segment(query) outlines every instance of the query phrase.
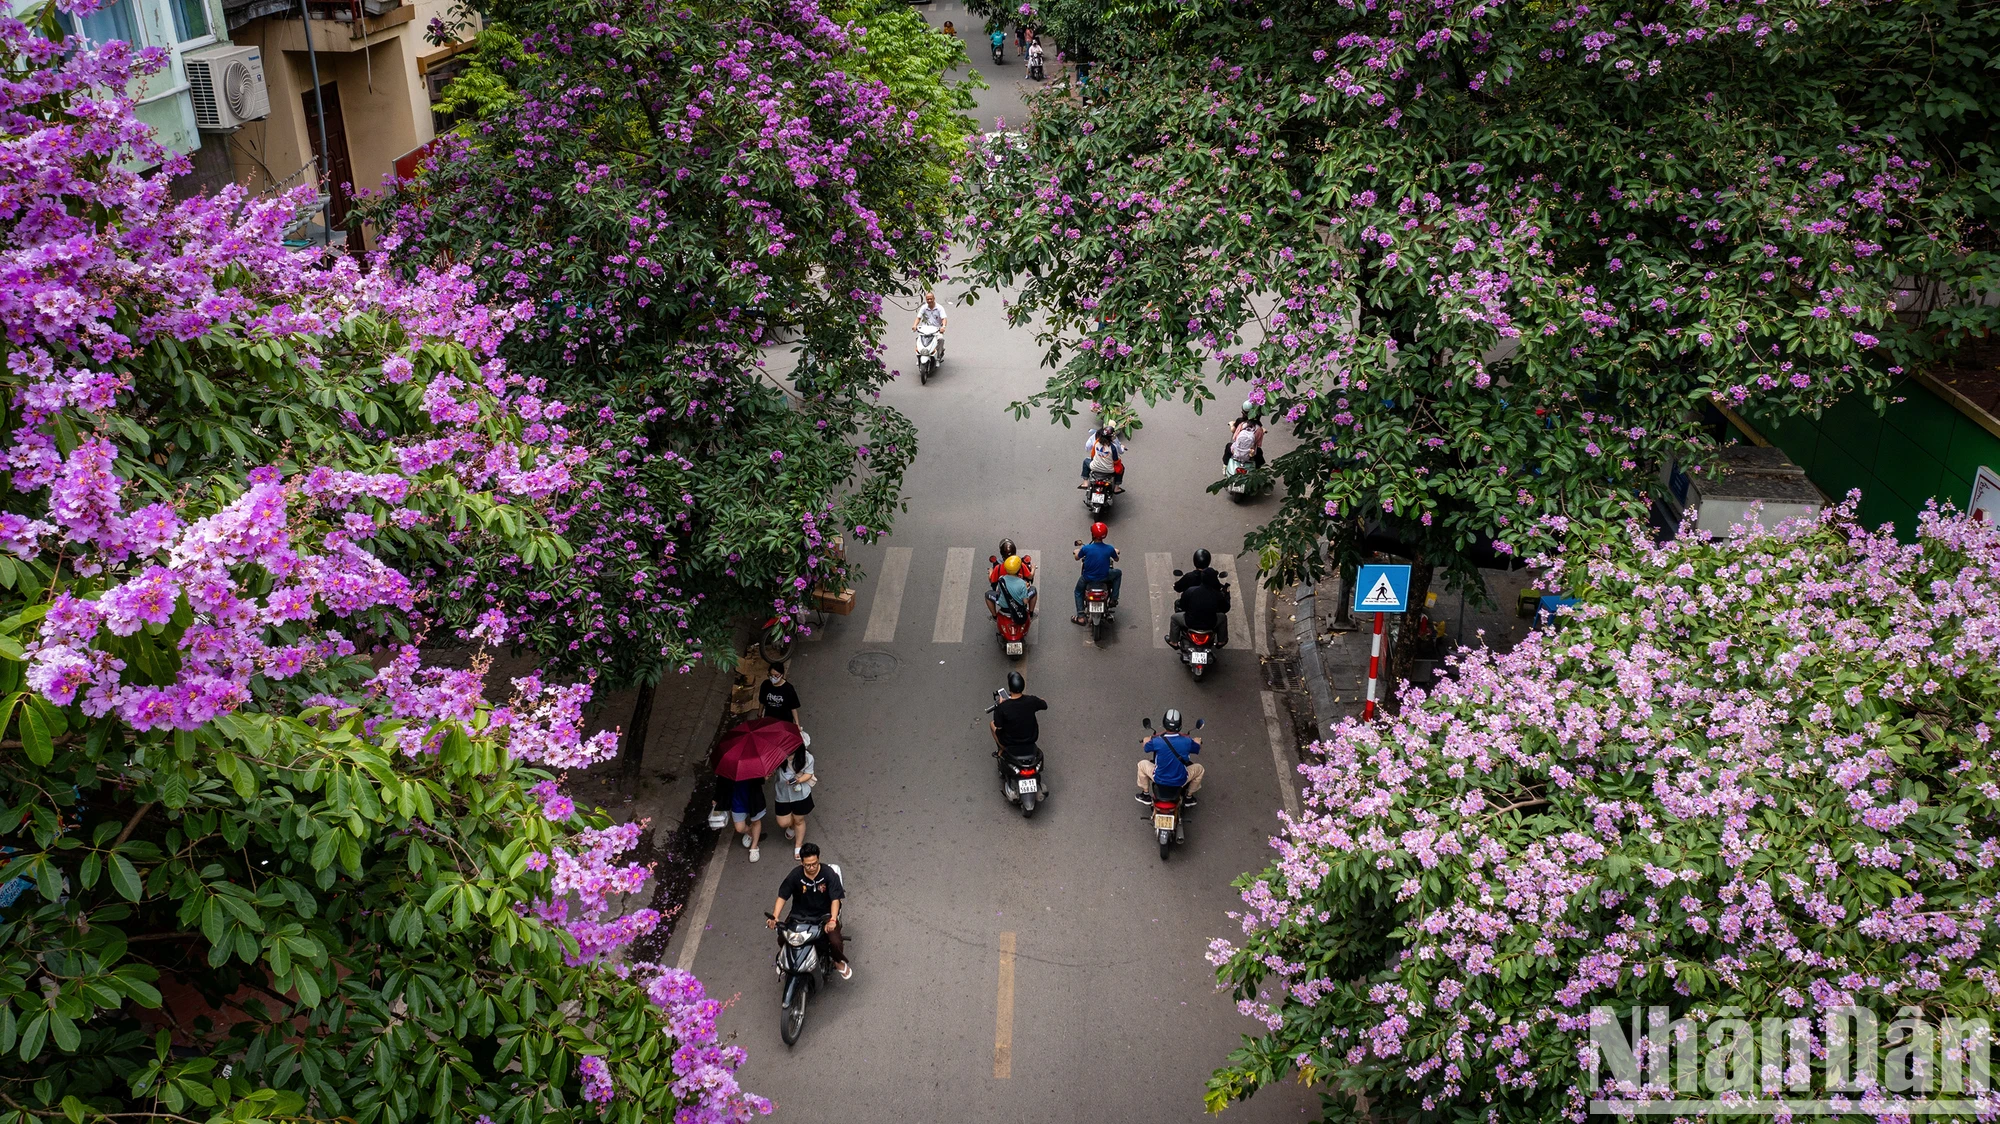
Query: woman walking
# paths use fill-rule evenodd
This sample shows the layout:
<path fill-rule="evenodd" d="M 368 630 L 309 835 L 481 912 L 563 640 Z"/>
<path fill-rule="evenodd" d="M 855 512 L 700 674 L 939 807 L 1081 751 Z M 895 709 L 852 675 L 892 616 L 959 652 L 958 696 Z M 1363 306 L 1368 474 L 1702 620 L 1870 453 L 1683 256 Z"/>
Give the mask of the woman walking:
<path fill-rule="evenodd" d="M 794 843 L 794 859 L 798 859 L 806 839 L 807 818 L 813 809 L 812 791 L 817 782 L 815 760 L 806 747 L 801 744 L 778 768 L 775 779 L 776 821 Z"/>

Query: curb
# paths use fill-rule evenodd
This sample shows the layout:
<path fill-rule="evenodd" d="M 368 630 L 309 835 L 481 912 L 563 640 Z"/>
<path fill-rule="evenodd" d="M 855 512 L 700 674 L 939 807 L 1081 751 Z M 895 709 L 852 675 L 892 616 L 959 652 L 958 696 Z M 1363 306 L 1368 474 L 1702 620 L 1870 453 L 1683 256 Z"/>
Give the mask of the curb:
<path fill-rule="evenodd" d="M 1314 583 L 1302 583 L 1295 598 L 1296 612 L 1296 630 L 1294 638 L 1298 655 L 1300 673 L 1305 682 L 1313 713 L 1315 738 L 1324 738 L 1331 730 L 1339 717 L 1339 710 L 1322 667 Z"/>

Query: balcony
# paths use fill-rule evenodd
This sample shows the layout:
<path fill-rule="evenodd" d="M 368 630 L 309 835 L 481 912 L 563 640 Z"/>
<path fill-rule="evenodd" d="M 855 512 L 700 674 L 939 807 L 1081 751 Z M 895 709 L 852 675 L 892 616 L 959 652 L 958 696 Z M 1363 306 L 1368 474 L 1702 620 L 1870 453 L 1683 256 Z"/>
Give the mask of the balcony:
<path fill-rule="evenodd" d="M 310 17 L 311 46 L 318 51 L 349 52 L 375 45 L 398 27 L 414 20 L 417 12 L 412 0 L 223 0 L 229 27 L 233 31 L 256 19 L 270 18 L 274 35 L 266 44 L 275 49 L 305 51 L 307 29 L 300 26 L 301 7 Z"/>

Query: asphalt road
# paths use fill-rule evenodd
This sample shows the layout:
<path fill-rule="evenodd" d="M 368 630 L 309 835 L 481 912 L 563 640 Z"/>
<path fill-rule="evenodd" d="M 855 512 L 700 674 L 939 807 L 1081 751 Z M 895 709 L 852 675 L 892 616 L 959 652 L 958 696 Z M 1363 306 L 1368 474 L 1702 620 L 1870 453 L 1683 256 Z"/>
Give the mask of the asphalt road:
<path fill-rule="evenodd" d="M 1069 619 L 1076 569 L 1068 545 L 1088 531 L 1078 480 L 1083 431 L 1005 412 L 1045 378 L 1031 333 L 1007 330 L 999 298 L 987 293 L 975 307 L 952 307 L 946 362 L 928 387 L 906 374 L 883 393 L 920 426 L 920 452 L 906 479 L 907 509 L 886 541 L 849 550 L 866 574 L 855 611 L 796 647 L 792 670 L 821 777 L 809 836 L 845 874 L 853 978 L 819 993 L 797 1047 L 781 1044 L 774 939 L 761 920 L 792 860 L 774 826 L 755 865 L 733 841 L 712 864 L 668 960 L 699 939 L 692 966 L 716 997 L 734 997 L 721 1026 L 748 1050 L 742 1085 L 775 1100 L 775 1120 L 833 1122 L 884 1120 L 1172 1122 L 1202 1120 L 1205 1079 L 1255 1024 L 1239 1015 L 1203 957 L 1211 938 L 1235 935 L 1233 878 L 1264 865 L 1283 799 L 1256 650 L 1254 560 L 1244 558 L 1230 645 L 1205 683 L 1195 684 L 1163 641 L 1172 575 L 1198 546 L 1231 556 L 1274 499 L 1240 506 L 1203 490 L 1215 477 L 1233 403 L 1150 409 L 1127 457 L 1127 489 L 1109 520 L 1125 577 L 1118 628 L 1095 647 Z M 1172 705 L 1208 720 L 1201 757 L 1209 771 L 1187 844 L 1164 863 L 1133 791 L 1142 719 Z M 1054 793 L 1031 820 L 1002 798 L 982 708 L 1013 665 L 1051 706 L 1041 722 Z M 1041 613 L 1018 665 L 1000 653 L 983 607 L 985 561 L 1003 535 L 1014 537 L 1043 572 Z M 1285 1085 L 1227 1112 L 1238 1122 L 1314 1119 L 1316 1098 Z M 903 316 L 891 310 L 892 362 L 909 369 Z M 973 23 L 941 3 L 923 7 L 933 22 Z"/>

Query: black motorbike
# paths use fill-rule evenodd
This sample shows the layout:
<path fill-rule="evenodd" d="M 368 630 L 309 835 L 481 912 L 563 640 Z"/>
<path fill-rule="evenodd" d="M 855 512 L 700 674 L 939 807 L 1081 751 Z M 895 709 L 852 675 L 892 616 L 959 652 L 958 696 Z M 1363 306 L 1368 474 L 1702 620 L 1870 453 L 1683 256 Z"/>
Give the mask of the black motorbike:
<path fill-rule="evenodd" d="M 1109 581 L 1090 581 L 1085 584 L 1085 614 L 1093 644 L 1099 643 L 1104 630 L 1114 621 L 1115 613 L 1111 600 L 1111 587 Z"/>
<path fill-rule="evenodd" d="M 1220 628 L 1203 630 L 1184 626 L 1180 631 L 1177 640 L 1181 662 L 1188 670 L 1192 678 L 1199 682 L 1215 664 L 1220 650 L 1225 645 Z M 1178 599 L 1174 608 L 1178 614 L 1181 610 L 1181 604 Z M 1183 571 L 1174 569 L 1173 574 L 1177 578 L 1182 576 Z M 1226 596 L 1229 589 L 1228 583 L 1224 583 L 1222 588 Z"/>
<path fill-rule="evenodd" d="M 1039 804 L 1045 801 L 1049 793 L 1046 783 L 1045 758 L 1038 745 L 1022 746 L 1000 745 L 994 750 L 1004 795 L 1009 802 L 1018 804 L 1024 817 L 1031 817 Z M 1003 688 L 996 690 L 994 704 L 984 711 L 989 715 L 1007 696 Z"/>
<path fill-rule="evenodd" d="M 803 917 L 795 912 L 777 924 L 779 945 L 775 961 L 776 971 L 783 981 L 781 1001 L 781 1038 L 788 1047 L 795 1044 L 802 1032 L 809 998 L 834 977 L 832 961 L 820 946 L 827 918 Z M 830 864 L 830 868 L 838 877 L 841 868 Z"/>
<path fill-rule="evenodd" d="M 1030 62 L 1028 74 L 1031 80 L 1038 82 L 1045 81 L 1045 75 L 1043 64 L 1038 60 Z"/>
<path fill-rule="evenodd" d="M 1110 472 L 1101 472 L 1093 470 L 1089 475 L 1085 503 L 1093 520 L 1100 520 L 1106 517 L 1114 505 L 1116 491 L 1114 474 Z"/>
<path fill-rule="evenodd" d="M 1187 806 L 1185 786 L 1164 785 L 1156 781 L 1152 784 L 1153 798 L 1146 811 L 1150 818 L 1159 846 L 1161 861 L 1167 861 L 1173 844 L 1186 844 L 1186 818 Z M 1154 731 L 1149 717 L 1142 720 L 1143 727 L 1150 733 Z M 1197 719 L 1193 727 L 1198 732 L 1205 724 L 1205 719 Z"/>
<path fill-rule="evenodd" d="M 996 40 L 991 42 L 991 48 L 992 60 L 995 65 L 1000 65 L 1004 64 L 1004 41 Z"/>

